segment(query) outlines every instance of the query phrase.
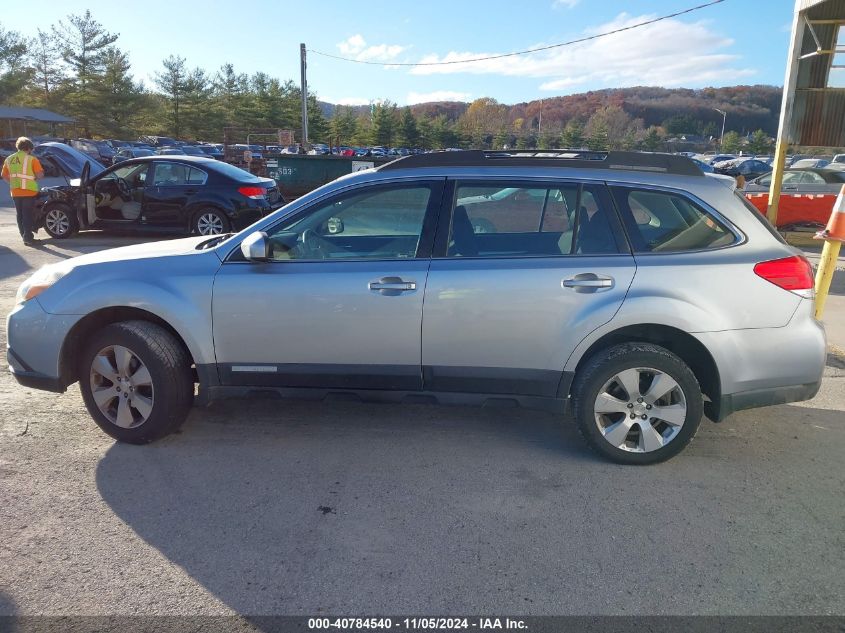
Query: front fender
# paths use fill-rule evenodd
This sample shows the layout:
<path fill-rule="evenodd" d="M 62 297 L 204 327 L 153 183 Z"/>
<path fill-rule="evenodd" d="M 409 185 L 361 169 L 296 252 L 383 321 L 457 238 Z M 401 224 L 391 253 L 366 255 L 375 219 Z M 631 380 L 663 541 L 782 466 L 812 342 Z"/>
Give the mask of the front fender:
<path fill-rule="evenodd" d="M 214 363 L 211 311 L 212 292 L 214 273 L 221 263 L 214 254 L 206 254 L 100 263 L 78 266 L 38 297 L 46 313 L 66 315 L 86 315 L 105 308 L 130 307 L 147 311 L 165 321 L 181 336 L 197 364 Z"/>

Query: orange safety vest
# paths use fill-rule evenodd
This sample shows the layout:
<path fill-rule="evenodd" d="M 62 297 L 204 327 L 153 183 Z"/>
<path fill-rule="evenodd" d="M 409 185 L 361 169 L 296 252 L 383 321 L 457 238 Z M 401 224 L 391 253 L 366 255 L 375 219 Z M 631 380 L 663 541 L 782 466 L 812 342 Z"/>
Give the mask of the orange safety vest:
<path fill-rule="evenodd" d="M 32 165 L 33 159 L 27 152 L 19 151 L 7 158 L 5 163 L 10 175 L 10 189 L 21 189 L 35 192 L 39 192 L 39 187 L 35 177 L 35 173 Z"/>

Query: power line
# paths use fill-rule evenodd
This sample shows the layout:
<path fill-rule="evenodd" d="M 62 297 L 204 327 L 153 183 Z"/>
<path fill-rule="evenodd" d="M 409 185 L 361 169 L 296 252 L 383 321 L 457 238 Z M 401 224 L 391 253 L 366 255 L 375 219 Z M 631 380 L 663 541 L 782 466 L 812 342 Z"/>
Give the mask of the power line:
<path fill-rule="evenodd" d="M 463 64 L 503 58 L 534 53 L 584 42 L 641 27 L 686 14 L 724 2 L 726 0 L 710 0 L 712 1 L 680 11 L 610 31 L 559 43 L 526 50 L 463 60 L 409 63 L 368 61 L 344 57 L 308 48 L 309 52 L 326 57 L 343 61 L 368 65 L 408 67 L 423 66 L 436 66 L 456 64 Z"/>

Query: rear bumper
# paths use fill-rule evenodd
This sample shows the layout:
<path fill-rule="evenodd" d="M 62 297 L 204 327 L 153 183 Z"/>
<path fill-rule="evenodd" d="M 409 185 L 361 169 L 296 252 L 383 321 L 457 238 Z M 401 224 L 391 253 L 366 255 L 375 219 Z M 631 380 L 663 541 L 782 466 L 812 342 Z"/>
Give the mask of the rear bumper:
<path fill-rule="evenodd" d="M 730 394 L 722 396 L 718 404 L 718 409 L 714 406 L 707 407 L 708 417 L 718 422 L 737 411 L 801 401 L 812 399 L 818 392 L 822 382 L 821 381 L 811 383 L 755 390 Z"/>
<path fill-rule="evenodd" d="M 720 381 L 720 396 L 705 404 L 705 413 L 712 420 L 719 421 L 736 411 L 753 408 L 806 400 L 815 396 L 820 386 L 826 360 L 826 341 L 823 326 L 813 317 L 814 303 L 813 299 L 803 299 L 789 323 L 783 327 L 724 331 L 693 334 L 711 353 L 718 369 Z"/>

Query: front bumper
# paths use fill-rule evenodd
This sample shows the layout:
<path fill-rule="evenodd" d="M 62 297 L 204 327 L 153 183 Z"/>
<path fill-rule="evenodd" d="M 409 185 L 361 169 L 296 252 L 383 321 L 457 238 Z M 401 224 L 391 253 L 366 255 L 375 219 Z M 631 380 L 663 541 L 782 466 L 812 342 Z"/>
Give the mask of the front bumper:
<path fill-rule="evenodd" d="M 10 371 L 17 382 L 25 387 L 59 393 L 66 391 L 67 385 L 59 378 L 48 376 L 35 371 L 30 367 L 9 347 L 7 350 L 7 359 Z"/>
<path fill-rule="evenodd" d="M 55 315 L 45 312 L 36 298 L 16 306 L 7 318 L 7 359 L 10 372 L 20 384 L 33 388 L 57 392 L 65 392 L 67 385 L 61 372 L 61 353 L 64 342 L 72 327 L 82 318 L 78 315 Z"/>

